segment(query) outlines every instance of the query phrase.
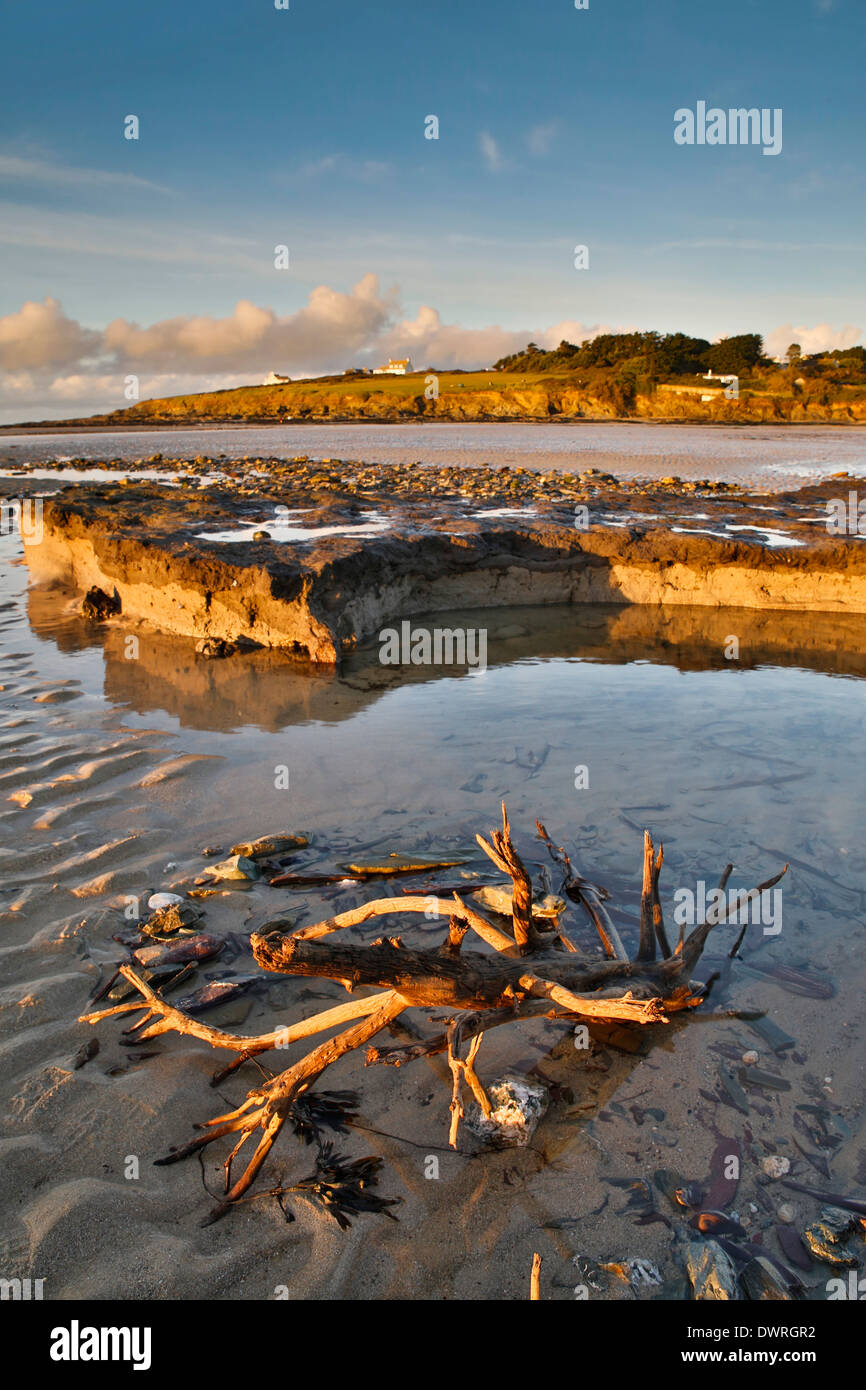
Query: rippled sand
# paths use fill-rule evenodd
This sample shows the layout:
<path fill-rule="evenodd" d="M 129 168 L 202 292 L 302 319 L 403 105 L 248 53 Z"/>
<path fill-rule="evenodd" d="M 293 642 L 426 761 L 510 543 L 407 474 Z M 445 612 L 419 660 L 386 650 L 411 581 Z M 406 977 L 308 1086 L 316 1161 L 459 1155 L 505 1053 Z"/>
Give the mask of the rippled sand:
<path fill-rule="evenodd" d="M 634 614 L 502 614 L 487 673 L 406 680 L 360 655 L 342 678 L 302 675 L 263 654 L 207 664 L 187 644 L 144 634 L 139 661 L 126 660 L 121 634 L 84 625 L 61 590 L 27 590 L 14 542 L 3 538 L 0 704 L 0 898 L 1 1274 L 45 1279 L 46 1298 L 273 1298 L 281 1285 L 295 1298 L 526 1298 L 533 1250 L 543 1254 L 542 1296 L 568 1299 L 581 1281 L 573 1256 L 608 1262 L 637 1254 L 658 1264 L 674 1296 L 673 1207 L 655 1191 L 659 1221 L 639 1226 L 614 1178 L 648 1179 L 663 1167 L 700 1179 L 722 1138 L 742 1152 L 739 1216 L 775 1254 L 774 1207 L 791 1200 L 800 1226 L 817 1213 L 814 1202 L 758 1181 L 759 1158 L 774 1150 L 789 1156 L 802 1182 L 843 1191 L 864 1183 L 863 952 L 865 852 L 860 837 L 862 717 L 857 638 L 804 619 L 775 634 L 770 615 L 729 616 L 743 638 L 743 670 L 733 671 L 717 654 L 728 614 L 678 614 L 673 625 L 643 627 Z M 398 1222 L 361 1215 L 348 1233 L 303 1198 L 291 1200 L 291 1225 L 271 1198 L 244 1204 L 211 1228 L 198 1226 L 219 1190 L 223 1151 L 163 1169 L 151 1161 L 192 1136 L 191 1124 L 234 1106 L 259 1076 L 252 1065 L 212 1090 L 208 1080 L 225 1055 L 171 1034 L 146 1047 L 159 1055 L 136 1061 L 111 1020 L 93 1030 L 76 1022 L 94 988 L 124 953 L 113 940 L 129 898 L 189 882 L 205 865 L 200 850 L 284 827 L 312 834 L 315 855 L 342 857 L 354 849 L 463 849 L 495 822 L 503 795 L 524 854 L 541 864 L 530 830 L 539 814 L 557 839 L 576 843 L 579 868 L 611 889 L 622 935 L 636 939 L 642 826 L 666 842 L 665 889 L 703 877 L 714 883 L 728 858 L 737 861 L 737 882 L 752 883 L 792 860 L 780 937 L 751 934 L 726 1004 L 764 1008 L 797 1044 L 775 1058 L 744 1024 L 721 1019 L 670 1025 L 644 1056 L 601 1047 L 579 1054 L 566 1027 L 549 1023 L 498 1029 L 484 1040 L 478 1069 L 488 1079 L 507 1068 L 531 1069 L 559 1089 L 529 1149 L 484 1153 L 464 1131 L 457 1154 L 447 1149 L 449 1074 L 441 1057 L 394 1071 L 344 1059 L 322 1085 L 358 1089 L 362 1128 L 337 1141 L 346 1154 L 383 1156 L 382 1195 L 403 1198 Z M 257 886 L 206 900 L 207 930 L 233 936 L 222 958 L 198 977 L 250 969 L 237 943 L 271 916 L 287 914 L 300 924 L 366 899 L 369 889 L 315 897 Z M 274 979 L 266 990 L 205 1016 L 224 1027 L 258 1033 L 347 997 L 337 984 Z M 791 1082 L 791 1091 L 751 1095 L 748 1117 L 718 1098 L 721 1048 L 758 1047 L 762 1065 Z M 819 1101 L 838 1107 L 850 1131 L 824 1180 L 796 1148 L 795 1105 Z M 837 988 L 832 1001 L 800 997 L 750 966 L 801 966 Z M 310 1150 L 284 1134 L 260 1186 L 311 1172 Z M 420 922 L 403 932 L 408 941 L 439 942 L 442 927 Z M 77 1071 L 70 1064 L 77 1047 L 95 1035 L 100 1053 Z M 633 1297 L 612 1275 L 598 1298 Z M 590 791 L 575 791 L 574 765 L 589 765 Z M 573 916 L 575 939 L 595 950 L 588 924 Z M 289 792 L 274 788 L 276 767 L 290 768 Z M 832 1271 L 816 1268 L 805 1279 L 819 1291 Z M 134 1156 L 141 1176 L 125 1177 Z"/>

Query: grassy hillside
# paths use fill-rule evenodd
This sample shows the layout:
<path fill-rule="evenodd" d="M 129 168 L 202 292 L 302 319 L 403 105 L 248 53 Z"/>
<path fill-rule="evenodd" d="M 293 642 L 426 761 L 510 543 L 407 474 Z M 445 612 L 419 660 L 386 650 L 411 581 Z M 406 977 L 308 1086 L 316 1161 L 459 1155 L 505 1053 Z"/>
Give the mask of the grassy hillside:
<path fill-rule="evenodd" d="M 598 367 L 556 372 L 505 371 L 447 372 L 437 373 L 438 399 L 427 399 L 428 374 L 420 371 L 404 377 L 324 377 L 275 386 L 251 386 L 144 401 L 106 416 L 90 417 L 88 423 L 125 424 L 339 421 L 360 419 L 394 421 L 419 419 L 465 421 L 634 418 L 728 422 L 866 422 L 866 386 L 833 383 L 818 379 L 794 381 L 789 370 L 766 371 L 740 378 L 738 401 L 726 399 L 722 390 L 694 376 L 677 375 L 661 381 L 623 373 L 615 368 Z"/>

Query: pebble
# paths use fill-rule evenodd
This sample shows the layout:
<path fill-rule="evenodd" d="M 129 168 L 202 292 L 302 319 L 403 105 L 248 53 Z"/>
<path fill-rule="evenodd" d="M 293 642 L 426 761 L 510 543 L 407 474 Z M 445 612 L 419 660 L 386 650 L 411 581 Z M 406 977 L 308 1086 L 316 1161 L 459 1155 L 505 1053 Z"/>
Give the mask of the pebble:
<path fill-rule="evenodd" d="M 788 1158 L 778 1155 L 771 1155 L 764 1158 L 761 1163 L 762 1171 L 769 1177 L 773 1179 L 778 1179 L 787 1175 L 791 1168 L 791 1164 Z"/>
<path fill-rule="evenodd" d="M 148 907 L 153 910 L 166 908 L 183 903 L 184 899 L 182 896 L 172 893 L 164 892 L 152 894 L 148 900 Z"/>
<path fill-rule="evenodd" d="M 259 870 L 254 861 L 241 855 L 236 854 L 221 862 L 206 869 L 205 873 L 218 880 L 241 880 L 256 879 L 260 877 Z"/>
<path fill-rule="evenodd" d="M 544 1086 L 531 1082 L 525 1077 L 512 1073 L 499 1078 L 487 1087 L 487 1094 L 493 1108 L 489 1119 L 484 1119 L 479 1107 L 474 1107 L 467 1117 L 467 1127 L 480 1137 L 486 1139 L 497 1147 L 522 1147 L 527 1145 L 538 1123 L 548 1107 L 548 1093 Z"/>
<path fill-rule="evenodd" d="M 777 1212 L 778 1219 L 785 1224 L 792 1224 L 796 1218 L 796 1212 L 794 1206 L 789 1203 L 783 1203 L 778 1207 Z"/>
<path fill-rule="evenodd" d="M 752 1050 L 745 1052 L 742 1056 L 742 1062 L 747 1065 L 755 1065 L 759 1060 L 759 1055 L 757 1051 Z"/>

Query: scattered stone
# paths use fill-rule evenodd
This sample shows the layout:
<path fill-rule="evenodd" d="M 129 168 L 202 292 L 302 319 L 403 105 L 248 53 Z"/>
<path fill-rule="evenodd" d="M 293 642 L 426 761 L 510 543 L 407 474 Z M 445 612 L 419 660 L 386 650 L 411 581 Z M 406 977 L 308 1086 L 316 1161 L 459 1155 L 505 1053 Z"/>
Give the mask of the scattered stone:
<path fill-rule="evenodd" d="M 141 933 L 154 939 L 161 940 L 169 939 L 173 936 L 196 933 L 204 917 L 203 911 L 192 903 L 183 902 L 157 909 L 147 921 L 141 924 Z"/>
<path fill-rule="evenodd" d="M 98 621 L 102 621 L 121 613 L 121 602 L 116 590 L 113 596 L 96 586 L 92 586 L 87 592 L 81 604 L 80 612 L 83 617 Z"/>
<path fill-rule="evenodd" d="M 233 643 L 222 639 L 208 638 L 202 638 L 196 644 L 195 653 L 201 655 L 208 659 L 214 659 L 223 658 L 231 655 L 237 650 Z"/>
<path fill-rule="evenodd" d="M 792 1297 L 780 1273 L 765 1256 L 759 1256 L 749 1261 L 740 1272 L 740 1283 L 746 1298 L 751 1301 L 792 1301 Z"/>
<path fill-rule="evenodd" d="M 179 941 L 140 947 L 133 952 L 133 957 L 140 965 L 152 967 L 160 965 L 185 963 L 191 961 L 204 961 L 217 955 L 223 950 L 223 942 L 214 936 L 203 933 L 190 937 L 186 937 Z"/>
<path fill-rule="evenodd" d="M 271 534 L 266 530 L 258 530 L 253 533 L 252 540 L 255 541 L 263 541 L 272 539 Z"/>
<path fill-rule="evenodd" d="M 622 1261 L 607 1263 L 600 1266 L 604 1270 L 614 1274 L 633 1288 L 660 1286 L 663 1282 L 662 1277 L 657 1267 L 652 1262 L 640 1257 L 630 1257 Z"/>
<path fill-rule="evenodd" d="M 221 881 L 254 880 L 260 878 L 260 872 L 256 864 L 251 858 L 238 854 L 233 855 L 217 864 L 207 867 L 204 872 L 211 877 Z"/>
<path fill-rule="evenodd" d="M 796 1211 L 793 1205 L 789 1203 L 782 1203 L 777 1210 L 778 1219 L 782 1222 L 789 1225 L 793 1223 L 796 1217 Z"/>
<path fill-rule="evenodd" d="M 759 1060 L 759 1055 L 757 1051 L 752 1050 L 745 1052 L 742 1056 L 742 1062 L 746 1065 L 755 1065 Z"/>
<path fill-rule="evenodd" d="M 548 1107 L 548 1093 L 545 1087 L 515 1073 L 509 1073 L 487 1087 L 487 1094 L 493 1108 L 489 1120 L 484 1117 L 479 1107 L 473 1107 L 465 1121 L 472 1132 L 499 1148 L 526 1146 Z"/>
<path fill-rule="evenodd" d="M 821 1210 L 818 1220 L 807 1226 L 803 1233 L 803 1239 L 807 1248 L 814 1258 L 818 1259 L 834 1268 L 856 1268 L 859 1262 L 859 1256 L 843 1243 L 854 1227 L 856 1220 L 852 1214 L 837 1208 L 826 1207 Z"/>
<path fill-rule="evenodd" d="M 181 904 L 185 901 L 181 895 L 169 892 L 158 892 L 151 895 L 148 899 L 147 906 L 154 911 Z"/>
<path fill-rule="evenodd" d="M 840 1241 L 845 1239 L 854 1229 L 857 1223 L 856 1218 L 853 1214 L 841 1208 L 830 1206 L 824 1206 L 820 1211 L 818 1221 L 814 1224 L 826 1238 L 832 1241 Z"/>
<path fill-rule="evenodd" d="M 686 1271 L 694 1293 L 695 1300 L 709 1300 L 728 1301 L 739 1300 L 740 1295 L 733 1263 L 717 1241 L 710 1240 L 705 1242 L 689 1242 L 686 1246 L 685 1259 Z"/>
<path fill-rule="evenodd" d="M 288 853 L 307 846 L 309 842 L 308 838 L 301 834 L 280 833 L 260 837 L 254 840 L 237 844 L 231 847 L 231 854 L 254 860 L 275 855 Z"/>
<path fill-rule="evenodd" d="M 859 1263 L 859 1254 L 843 1243 L 857 1226 L 857 1218 L 851 1213 L 840 1208 L 827 1206 L 821 1209 L 818 1219 L 807 1227 L 803 1233 L 803 1241 L 813 1257 L 836 1268 L 855 1268 Z"/>
<path fill-rule="evenodd" d="M 770 1179 L 779 1179 L 785 1176 L 789 1173 L 791 1166 L 790 1160 L 784 1156 L 776 1155 L 771 1155 L 764 1158 L 761 1164 L 762 1170 Z"/>
<path fill-rule="evenodd" d="M 470 894 L 474 902 L 499 914 L 510 917 L 512 912 L 512 884 L 507 886 L 487 885 Z M 565 910 L 566 904 L 564 899 L 548 894 L 540 899 L 533 899 L 532 908 L 532 918 L 547 919 L 557 919 Z"/>

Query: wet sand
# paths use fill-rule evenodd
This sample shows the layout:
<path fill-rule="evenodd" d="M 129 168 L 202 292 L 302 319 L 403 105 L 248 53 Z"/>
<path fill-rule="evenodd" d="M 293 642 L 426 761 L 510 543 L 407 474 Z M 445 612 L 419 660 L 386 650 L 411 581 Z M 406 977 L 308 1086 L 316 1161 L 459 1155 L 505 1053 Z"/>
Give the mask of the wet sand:
<path fill-rule="evenodd" d="M 0 462 L 5 466 L 62 458 L 137 460 L 157 454 L 178 458 L 206 455 L 249 462 L 275 454 L 287 460 L 304 454 L 315 460 L 362 459 L 370 464 L 483 467 L 500 466 L 568 472 L 593 467 L 626 479 L 656 480 L 672 473 L 693 481 L 708 478 L 779 492 L 846 471 L 862 478 L 866 472 L 863 425 L 704 425 L 612 421 L 556 423 L 383 424 L 379 423 L 207 427 L 54 431 L 49 421 L 42 430 L 17 434 L 12 426 L 0 429 Z"/>
<path fill-rule="evenodd" d="M 627 614 L 523 609 L 495 614 L 487 671 L 405 678 L 358 652 L 339 674 L 301 674 L 277 654 L 255 653 L 204 663 L 187 640 L 153 634 L 128 661 L 121 628 L 94 627 L 76 615 L 73 593 L 28 586 L 20 543 L 2 537 L 0 801 L 4 870 L 0 900 L 3 1206 L 0 1235 L 5 1277 L 45 1278 L 45 1298 L 273 1299 L 284 1286 L 292 1299 L 524 1299 L 533 1250 L 543 1254 L 542 1296 L 570 1300 L 586 1281 L 573 1259 L 610 1262 L 636 1255 L 656 1263 L 665 1284 L 636 1294 L 613 1273 L 601 1274 L 589 1299 L 681 1297 L 684 1215 L 653 1185 L 651 1224 L 639 1224 L 617 1179 L 649 1180 L 661 1168 L 703 1180 L 722 1141 L 741 1156 L 741 1184 L 728 1209 L 777 1257 L 778 1208 L 789 1202 L 800 1230 L 820 1205 L 765 1178 L 760 1160 L 778 1152 L 802 1183 L 862 1197 L 866 1180 L 862 1051 L 864 851 L 859 839 L 862 640 L 846 618 L 786 615 L 783 632 L 763 615 L 730 614 L 744 654 L 737 670 L 718 653 L 725 613 Z M 441 1057 L 396 1070 L 345 1059 L 326 1076 L 325 1089 L 356 1088 L 360 1121 L 336 1146 L 353 1158 L 374 1152 L 386 1161 L 378 1192 L 402 1199 L 397 1222 L 362 1214 L 347 1233 L 305 1197 L 289 1198 L 290 1224 L 273 1198 L 250 1202 L 204 1230 L 199 1225 L 219 1191 L 223 1151 L 161 1169 L 152 1160 L 193 1136 L 190 1125 L 236 1105 L 259 1075 L 251 1065 L 213 1090 L 208 1080 L 226 1055 L 170 1034 L 139 1050 L 121 1047 L 117 1023 L 77 1024 L 91 993 L 125 952 L 114 940 L 130 898 L 190 885 L 208 863 L 200 851 L 275 830 L 305 831 L 312 843 L 292 864 L 313 871 L 359 852 L 466 850 L 495 824 L 505 796 L 519 847 L 536 873 L 544 859 L 531 831 L 536 814 L 573 850 L 579 870 L 610 888 L 617 926 L 631 947 L 636 942 L 642 827 L 665 842 L 664 898 L 735 861 L 734 883 L 747 887 L 791 861 L 778 937 L 751 928 L 728 990 L 712 1006 L 763 1009 L 795 1042 L 777 1057 L 743 1021 L 692 1019 L 655 1030 L 644 1055 L 597 1044 L 582 1054 L 564 1024 L 522 1024 L 490 1032 L 478 1060 L 483 1080 L 515 1068 L 551 1086 L 551 1106 L 527 1149 L 488 1152 L 463 1129 L 457 1154 L 447 1149 L 449 1077 Z M 278 914 L 304 925 L 373 896 L 369 887 L 298 893 L 257 885 L 205 899 L 206 929 L 228 941 L 221 959 L 198 968 L 198 981 L 254 969 L 243 939 Z M 270 977 L 260 990 L 206 1014 L 207 1022 L 244 1032 L 261 1032 L 347 998 L 337 984 Z M 745 1115 L 726 1098 L 719 1069 L 750 1048 L 791 1090 L 750 1091 Z M 818 1172 L 795 1116 L 817 1104 L 844 1126 Z M 312 1170 L 311 1150 L 284 1133 L 259 1186 L 296 1181 Z M 802 998 L 772 971 L 794 966 L 833 998 Z M 442 925 L 401 920 L 407 942 L 436 944 Z M 571 907 L 565 922 L 584 951 L 598 951 L 590 925 Z M 831 1268 L 816 1263 L 801 1275 L 810 1296 L 824 1298 Z M 70 1059 L 93 1036 L 101 1050 L 77 1071 Z M 732 944 L 729 932 L 708 953 L 711 970 Z M 575 765 L 589 767 L 589 789 L 575 789 Z M 289 769 L 288 791 L 274 786 L 278 766 Z M 377 934 L 374 924 L 351 933 L 358 942 Z"/>

